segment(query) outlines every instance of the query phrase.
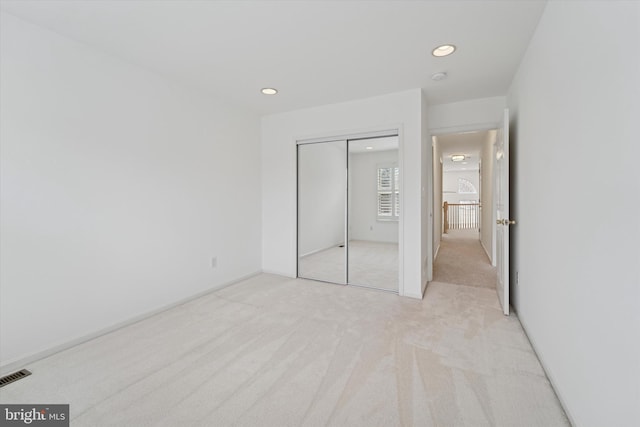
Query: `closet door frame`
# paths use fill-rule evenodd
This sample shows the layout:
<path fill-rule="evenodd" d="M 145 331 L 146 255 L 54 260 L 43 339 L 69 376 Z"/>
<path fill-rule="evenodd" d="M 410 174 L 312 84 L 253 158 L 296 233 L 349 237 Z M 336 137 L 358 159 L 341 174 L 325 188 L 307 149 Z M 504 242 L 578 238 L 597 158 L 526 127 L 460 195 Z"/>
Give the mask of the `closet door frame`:
<path fill-rule="evenodd" d="M 345 269 L 346 270 L 345 285 L 349 285 L 349 211 L 348 209 L 350 192 L 349 185 L 349 141 L 397 136 L 399 141 L 399 146 L 398 165 L 402 175 L 403 167 L 403 142 L 401 126 L 366 132 L 300 139 L 296 140 L 295 148 L 296 152 L 296 246 L 295 254 L 296 258 L 296 277 L 305 278 L 304 276 L 300 276 L 300 258 L 299 254 L 300 242 L 300 208 L 299 203 L 300 199 L 299 172 L 299 147 L 304 145 L 321 143 L 346 141 L 346 165 L 344 177 L 346 181 L 346 197 L 344 214 L 345 216 Z M 399 272 L 398 283 L 398 293 L 403 296 L 403 239 L 403 226 L 404 202 L 405 198 L 401 196 L 400 203 L 400 208 L 398 258 L 398 268 Z M 400 193 L 404 194 L 404 179 L 400 180 Z M 307 278 L 313 280 L 323 280 Z"/>

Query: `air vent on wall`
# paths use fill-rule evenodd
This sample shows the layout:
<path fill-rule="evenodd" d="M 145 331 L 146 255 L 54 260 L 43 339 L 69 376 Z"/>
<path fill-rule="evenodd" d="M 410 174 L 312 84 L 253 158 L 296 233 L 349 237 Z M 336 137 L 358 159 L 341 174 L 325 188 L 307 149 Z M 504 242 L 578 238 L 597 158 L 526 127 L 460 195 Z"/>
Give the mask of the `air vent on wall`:
<path fill-rule="evenodd" d="M 4 387 L 4 386 L 16 381 L 17 381 L 27 376 L 31 375 L 31 372 L 25 369 L 18 371 L 0 378 L 0 387 Z"/>

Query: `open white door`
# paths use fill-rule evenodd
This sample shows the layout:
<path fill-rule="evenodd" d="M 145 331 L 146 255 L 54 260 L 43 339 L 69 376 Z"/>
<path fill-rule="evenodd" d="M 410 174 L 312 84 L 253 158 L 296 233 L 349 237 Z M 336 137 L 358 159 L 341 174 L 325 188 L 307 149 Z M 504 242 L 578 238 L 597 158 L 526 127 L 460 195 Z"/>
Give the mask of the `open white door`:
<path fill-rule="evenodd" d="M 496 239 L 497 293 L 505 315 L 509 315 L 509 226 L 516 223 L 509 219 L 509 110 L 505 109 L 501 124 L 497 134 L 494 151 L 495 157 L 495 203 L 496 214 L 495 216 L 497 224 L 496 229 Z"/>

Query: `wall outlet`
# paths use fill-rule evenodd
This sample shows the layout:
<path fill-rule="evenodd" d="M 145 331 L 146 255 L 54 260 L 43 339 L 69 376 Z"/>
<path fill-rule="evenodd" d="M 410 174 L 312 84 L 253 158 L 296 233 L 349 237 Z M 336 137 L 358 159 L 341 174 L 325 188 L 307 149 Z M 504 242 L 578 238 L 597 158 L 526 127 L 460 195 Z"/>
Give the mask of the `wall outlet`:
<path fill-rule="evenodd" d="M 217 266 L 217 257 L 212 257 L 211 260 L 211 266 L 212 268 L 216 268 Z"/>

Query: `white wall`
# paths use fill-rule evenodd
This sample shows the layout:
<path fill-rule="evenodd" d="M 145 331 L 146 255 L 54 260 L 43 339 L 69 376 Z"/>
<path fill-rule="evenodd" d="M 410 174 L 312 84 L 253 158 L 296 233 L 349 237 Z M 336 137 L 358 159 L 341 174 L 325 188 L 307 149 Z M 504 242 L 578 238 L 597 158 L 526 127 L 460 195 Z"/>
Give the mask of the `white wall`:
<path fill-rule="evenodd" d="M 345 216 L 347 189 L 346 171 L 347 163 L 346 141 L 301 145 L 298 156 L 299 214 L 299 230 L 298 251 L 301 256 L 307 255 L 345 243 Z"/>
<path fill-rule="evenodd" d="M 479 193 L 480 189 L 479 176 L 479 170 L 474 170 L 470 171 L 443 171 L 443 201 L 450 203 L 456 204 L 463 200 L 468 200 L 479 201 Z M 475 193 L 458 193 L 458 179 L 465 179 L 471 182 L 474 186 L 477 192 Z"/>
<path fill-rule="evenodd" d="M 640 426 L 640 285 L 640 227 L 637 214 L 640 210 L 640 181 L 637 168 L 640 151 L 638 140 L 638 120 L 640 113 L 640 2 L 597 2 L 549 2 L 510 90 L 508 101 L 512 114 L 511 156 L 513 181 L 512 213 L 519 223 L 512 228 L 512 273 L 519 272 L 519 283 L 513 287 L 513 302 L 523 325 L 574 425 L 579 426 Z"/>
<path fill-rule="evenodd" d="M 404 263 L 401 269 L 404 285 L 400 285 L 400 294 L 421 299 L 426 273 L 422 266 L 422 203 L 421 199 L 422 183 L 422 140 L 423 126 L 421 118 L 422 107 L 420 90 L 416 89 L 398 93 L 351 102 L 324 106 L 265 116 L 262 121 L 263 257 L 263 270 L 294 277 L 295 273 L 296 221 L 296 189 L 295 148 L 296 140 L 318 137 L 359 133 L 368 131 L 400 128 L 400 167 L 403 172 L 402 192 L 407 196 L 402 199 L 403 218 L 401 223 L 400 252 L 401 258 L 404 250 Z"/>
<path fill-rule="evenodd" d="M 259 118 L 177 87 L 162 78 L 63 37 L 3 14 L 1 24 L 0 106 L 1 118 L 1 295 L 0 310 L 1 362 L 4 366 L 96 332 L 260 270 L 260 202 Z M 218 256 L 218 268 L 211 268 L 211 257 Z"/>
<path fill-rule="evenodd" d="M 494 166 L 495 160 L 493 152 L 497 132 L 493 130 L 486 133 L 486 138 L 483 142 L 481 152 L 481 175 L 480 180 L 481 216 L 480 239 L 482 245 L 490 260 L 495 263 L 494 247 L 495 235 L 495 213 L 493 196 L 494 178 Z"/>
<path fill-rule="evenodd" d="M 377 168 L 381 165 L 389 165 L 398 161 L 398 150 L 381 151 L 350 154 L 349 168 L 351 184 L 350 189 L 350 239 L 357 240 L 398 243 L 399 226 L 398 221 L 381 221 L 377 219 Z"/>
<path fill-rule="evenodd" d="M 438 135 L 443 134 L 460 132 L 468 130 L 485 130 L 497 128 L 506 104 L 506 100 L 504 96 L 468 100 L 446 104 L 431 105 L 428 107 L 429 127 L 432 133 Z"/>
<path fill-rule="evenodd" d="M 421 247 L 421 281 L 423 285 L 421 289 L 421 295 L 424 294 L 427 282 L 433 280 L 433 260 L 434 256 L 433 239 L 432 235 L 433 233 L 433 172 L 431 169 L 433 162 L 432 137 L 429 129 L 430 122 L 427 97 L 425 92 L 421 90 L 420 103 L 420 125 L 421 129 L 419 166 L 420 178 L 420 230 L 405 230 L 405 233 L 419 232 Z"/>
<path fill-rule="evenodd" d="M 434 208 L 433 213 L 434 230 L 433 237 L 434 259 L 436 257 L 441 241 L 443 229 L 443 199 L 442 195 L 443 191 L 443 164 L 441 163 L 442 157 L 442 150 L 441 145 L 436 138 L 434 138 L 433 145 L 433 157 L 432 161 L 433 165 L 433 204 Z"/>

